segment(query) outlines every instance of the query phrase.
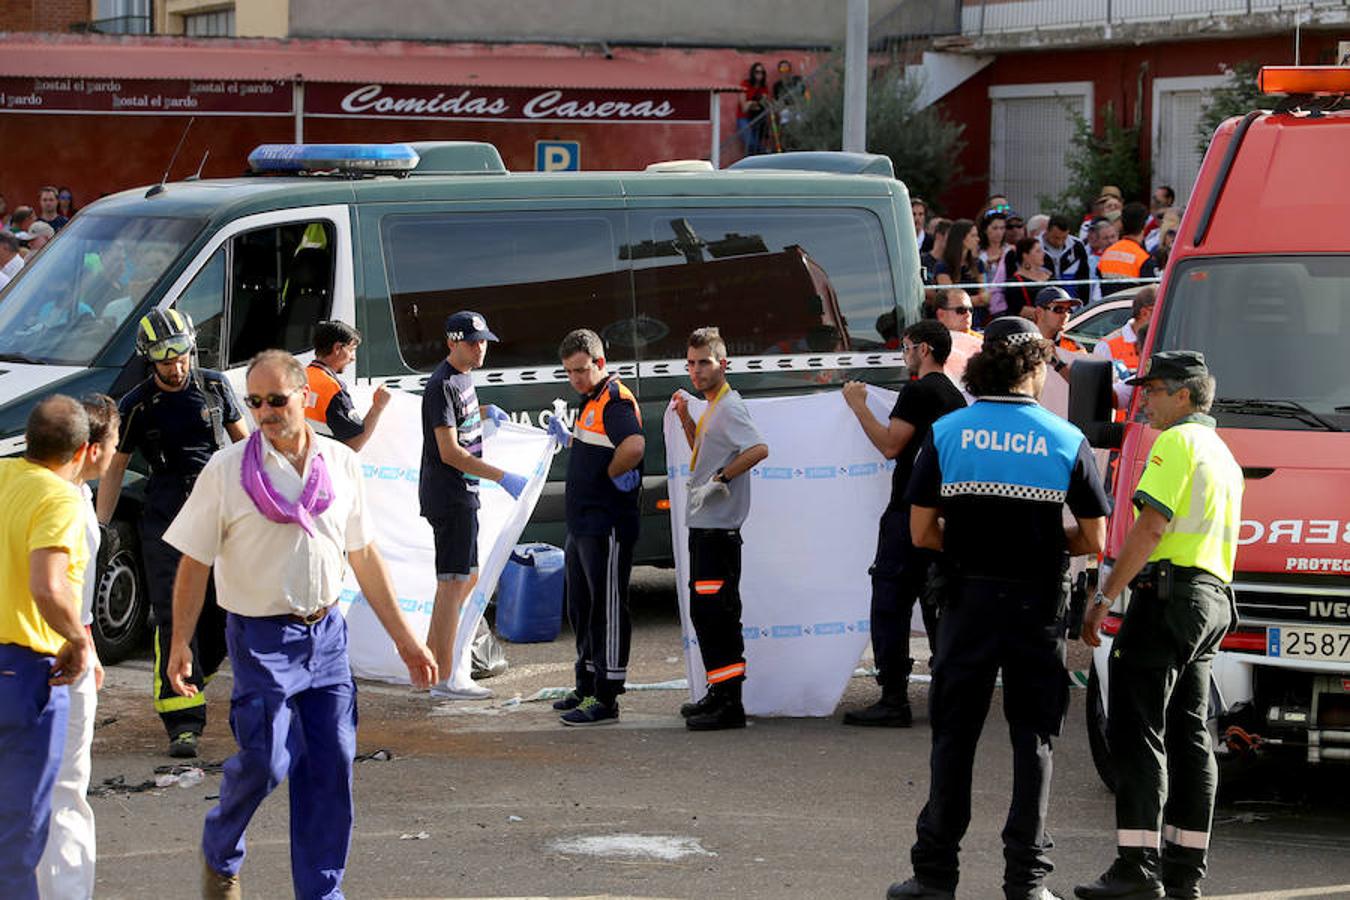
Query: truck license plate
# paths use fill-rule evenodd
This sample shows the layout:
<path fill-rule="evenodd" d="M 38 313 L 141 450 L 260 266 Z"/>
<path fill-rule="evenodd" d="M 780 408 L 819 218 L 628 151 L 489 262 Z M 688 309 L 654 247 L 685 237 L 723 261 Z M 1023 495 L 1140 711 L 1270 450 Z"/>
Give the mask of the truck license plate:
<path fill-rule="evenodd" d="M 1267 627 L 1267 657 L 1297 658 L 1319 660 L 1350 660 L 1350 629 L 1340 628 L 1307 628 Z"/>

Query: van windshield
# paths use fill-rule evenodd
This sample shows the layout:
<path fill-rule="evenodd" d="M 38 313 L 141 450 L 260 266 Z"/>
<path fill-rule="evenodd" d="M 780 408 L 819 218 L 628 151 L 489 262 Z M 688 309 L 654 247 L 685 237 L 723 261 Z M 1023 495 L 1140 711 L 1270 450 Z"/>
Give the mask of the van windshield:
<path fill-rule="evenodd" d="M 48 246 L 35 256 L 0 298 L 0 361 L 87 366 L 140 305 L 146 295 L 203 226 L 201 220 L 83 214 L 74 218 Z"/>
<path fill-rule="evenodd" d="M 1350 300 L 1350 256 L 1290 256 L 1186 260 L 1172 273 L 1158 342 L 1153 351 L 1183 349 L 1202 351 L 1217 382 L 1214 414 L 1225 427 L 1294 430 L 1350 431 Z"/>

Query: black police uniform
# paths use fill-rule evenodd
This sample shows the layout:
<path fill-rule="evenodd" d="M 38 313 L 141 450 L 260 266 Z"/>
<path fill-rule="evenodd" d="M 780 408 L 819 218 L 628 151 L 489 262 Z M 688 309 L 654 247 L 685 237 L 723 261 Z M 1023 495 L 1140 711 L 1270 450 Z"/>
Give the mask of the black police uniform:
<path fill-rule="evenodd" d="M 629 436 L 642 433 L 639 406 L 633 393 L 615 376 L 609 376 L 587 396 L 576 421 L 567 469 L 565 501 L 567 532 L 565 559 L 567 604 L 577 641 L 576 688 L 578 697 L 595 697 L 611 707 L 623 691 L 631 639 L 628 589 L 634 547 L 639 533 L 639 490 L 619 491 L 607 473 L 617 447 Z M 641 473 L 641 460 L 635 468 Z"/>
<path fill-rule="evenodd" d="M 150 468 L 140 526 L 141 552 L 155 633 L 154 705 L 171 738 L 187 731 L 200 736 L 206 723 L 204 684 L 225 658 L 224 614 L 216 604 L 213 582 L 209 579 L 206 599 L 191 647 L 194 663 L 189 681 L 200 690 L 194 697 L 176 695 L 165 672 L 171 648 L 173 584 L 181 554 L 162 540 L 163 533 L 180 510 L 202 468 L 213 453 L 230 442 L 224 426 L 241 418 L 242 413 L 231 386 L 221 373 L 193 368 L 183 390 L 163 391 L 152 376 L 128 392 L 120 402 L 121 434 L 118 451 L 126 454 L 141 453 Z"/>
<path fill-rule="evenodd" d="M 1105 517 L 1109 506 L 1090 449 L 1082 433 L 1026 396 L 983 397 L 971 406 L 937 419 L 917 459 L 906 498 L 912 506 L 939 509 L 945 519 L 943 564 L 950 580 L 945 596 L 929 702 L 933 735 L 930 797 L 919 818 L 912 860 L 917 881 L 930 890 L 954 892 L 959 876 L 958 847 L 969 824 L 973 760 L 998 674 L 1002 670 L 1004 705 L 1013 751 L 1013 794 L 1004 833 L 1005 895 L 1016 900 L 1032 895 L 1053 867 L 1047 855 L 1052 843 L 1045 829 L 1053 737 L 1059 734 L 1067 707 L 1069 682 L 1064 666 L 1068 555 L 1061 513 L 1065 504 L 1080 519 Z"/>

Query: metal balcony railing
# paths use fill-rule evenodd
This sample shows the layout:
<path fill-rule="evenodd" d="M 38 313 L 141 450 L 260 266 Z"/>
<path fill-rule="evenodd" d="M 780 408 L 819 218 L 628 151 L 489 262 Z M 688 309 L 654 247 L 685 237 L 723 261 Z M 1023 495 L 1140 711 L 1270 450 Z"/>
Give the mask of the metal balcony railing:
<path fill-rule="evenodd" d="M 967 0 L 962 5 L 961 17 L 962 33 L 969 36 L 1049 29 L 1140 24 L 1185 19 L 1218 19 L 1269 13 L 1305 14 L 1350 9 L 1350 0 L 1077 0 L 1069 4 L 1060 0 Z"/>

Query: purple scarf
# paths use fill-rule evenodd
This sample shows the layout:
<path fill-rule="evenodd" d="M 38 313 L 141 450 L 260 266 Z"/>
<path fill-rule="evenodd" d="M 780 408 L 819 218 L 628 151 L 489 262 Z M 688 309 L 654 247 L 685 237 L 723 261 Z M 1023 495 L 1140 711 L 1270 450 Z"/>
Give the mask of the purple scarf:
<path fill-rule="evenodd" d="M 316 452 L 310 467 L 310 472 L 297 502 L 288 501 L 276 490 L 264 469 L 263 460 L 263 440 L 261 430 L 255 430 L 248 439 L 242 460 L 241 486 L 261 514 L 272 522 L 298 524 L 308 536 L 314 537 L 313 516 L 321 514 L 329 507 L 333 499 L 332 484 L 323 456 Z"/>

